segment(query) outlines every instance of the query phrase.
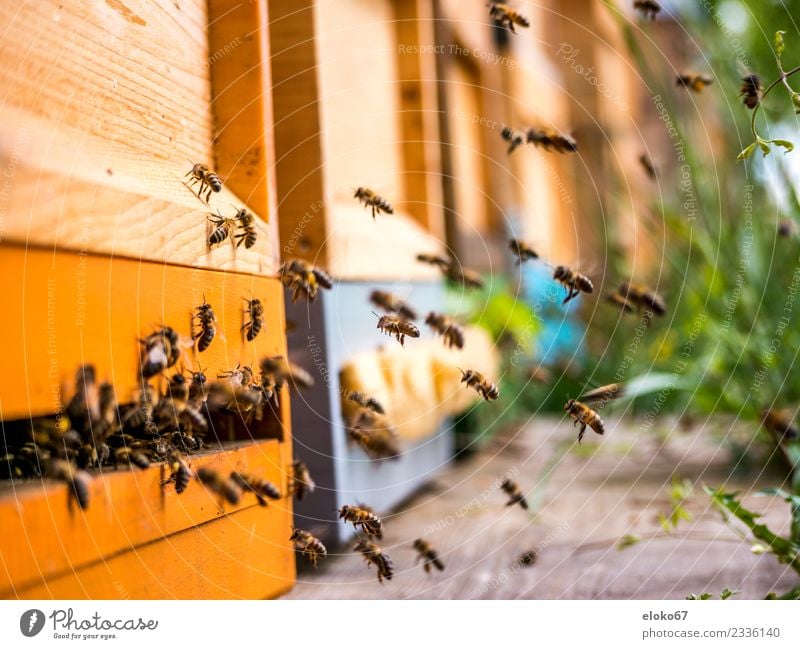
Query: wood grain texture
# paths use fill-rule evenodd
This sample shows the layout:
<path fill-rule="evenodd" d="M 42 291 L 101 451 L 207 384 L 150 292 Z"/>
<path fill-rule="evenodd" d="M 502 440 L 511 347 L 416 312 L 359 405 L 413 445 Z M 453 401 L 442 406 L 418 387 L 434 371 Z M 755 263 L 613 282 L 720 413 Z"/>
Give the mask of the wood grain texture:
<path fill-rule="evenodd" d="M 49 480 L 29 480 L 0 489 L 0 519 L 3 525 L 4 538 L 0 553 L 0 598 L 19 595 L 34 587 L 57 597 L 58 589 L 50 591 L 50 583 L 104 558 L 132 549 L 213 520 L 227 520 L 226 514 L 252 507 L 256 499 L 244 495 L 239 505 L 221 508 L 218 498 L 194 480 L 183 494 L 176 494 L 172 485 L 162 486 L 160 482 L 169 475 L 160 465 L 144 470 L 103 470 L 91 483 L 90 505 L 84 512 L 71 504 L 67 487 Z M 279 486 L 285 498 L 269 504 L 269 512 L 255 505 L 260 514 L 288 532 L 291 521 L 291 498 L 286 496 L 291 454 L 277 440 L 266 440 L 222 452 L 190 457 L 191 467 L 210 466 L 226 475 L 232 471 L 245 471 L 265 477 Z"/>
<path fill-rule="evenodd" d="M 0 110 L 0 168 L 4 170 L 0 196 L 0 240 L 106 253 L 158 261 L 271 274 L 277 258 L 264 223 L 258 223 L 262 234 L 253 250 L 225 248 L 209 251 L 206 241 L 208 212 L 219 210 L 230 216 L 243 204 L 228 188 L 213 196 L 209 209 L 182 183 L 193 162 L 204 162 L 213 168 L 217 147 L 213 140 L 206 9 L 205 2 L 108 2 L 62 3 L 48 0 L 0 7 L 0 16 L 6 25 L 0 69 L 0 82 L 7 91 Z M 255 212 L 266 219 L 267 205 Z"/>
<path fill-rule="evenodd" d="M 288 540 L 290 534 L 291 512 L 277 507 L 264 508 L 253 506 L 173 535 L 162 540 L 109 558 L 103 561 L 50 580 L 46 583 L 18 591 L 15 596 L 24 599 L 253 599 L 277 597 L 291 588 L 295 577 L 295 554 Z"/>
<path fill-rule="evenodd" d="M 240 364 L 256 365 L 261 356 L 286 354 L 283 290 L 278 279 L 266 278 L 77 253 L 48 251 L 5 246 L 0 257 L 0 276 L 14 279 L 6 284 L 5 306 L 15 316 L 0 319 L 0 339 L 15 342 L 7 347 L 4 357 L 4 372 L 0 382 L 0 419 L 17 419 L 54 412 L 71 393 L 74 374 L 81 363 L 95 364 L 99 380 L 112 381 L 122 402 L 133 399 L 137 385 L 140 348 L 138 341 L 163 323 L 171 326 L 189 343 L 182 356 L 185 367 L 196 368 L 200 363 L 210 377 Z M 191 312 L 204 298 L 213 306 L 218 320 L 218 335 L 207 350 L 199 354 L 191 347 Z M 266 326 L 252 343 L 247 343 L 242 336 L 244 298 L 259 297 L 266 308 Z"/>

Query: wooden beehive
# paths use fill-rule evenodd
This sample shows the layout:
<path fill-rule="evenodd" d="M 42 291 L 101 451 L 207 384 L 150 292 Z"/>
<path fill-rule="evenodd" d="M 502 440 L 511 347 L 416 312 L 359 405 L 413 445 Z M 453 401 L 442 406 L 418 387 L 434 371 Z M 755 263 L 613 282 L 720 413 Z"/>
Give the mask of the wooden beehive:
<path fill-rule="evenodd" d="M 182 362 L 211 376 L 240 364 L 255 365 L 263 355 L 287 355 L 282 288 L 275 276 L 278 258 L 276 205 L 272 169 L 273 147 L 267 1 L 197 0 L 63 3 L 45 0 L 0 9 L 8 30 L 1 55 L 0 83 L 7 90 L 0 114 L 0 271 L 7 280 L 0 336 L 7 346 L 0 383 L 0 419 L 18 421 L 56 412 L 72 389 L 75 371 L 82 363 L 94 363 L 100 380 L 113 382 L 121 402 L 134 396 L 139 358 L 139 339 L 164 322 L 188 337 L 193 309 L 206 298 L 220 320 L 216 340 L 206 352 L 186 351 Z M 70 507 L 65 487 L 47 480 L 22 482 L 0 488 L 0 596 L 28 598 L 198 598 L 271 597 L 292 587 L 295 557 L 289 543 L 292 498 L 286 497 L 263 509 L 249 499 L 223 512 L 216 499 L 197 484 L 180 496 L 162 487 L 162 467 L 137 472 L 104 470 L 93 480 L 91 505 L 85 512 Z M 292 455 L 288 395 L 282 394 L 276 418 L 241 433 L 221 451 L 192 457 L 193 465 L 260 473 L 286 490 Z M 229 216 L 242 206 L 256 215 L 257 243 L 250 250 L 230 244 L 208 247 L 209 212 Z M 183 180 L 194 162 L 205 162 L 223 178 L 224 188 L 205 206 Z M 256 296 L 266 305 L 266 329 L 251 343 L 242 337 L 244 299 Z"/>

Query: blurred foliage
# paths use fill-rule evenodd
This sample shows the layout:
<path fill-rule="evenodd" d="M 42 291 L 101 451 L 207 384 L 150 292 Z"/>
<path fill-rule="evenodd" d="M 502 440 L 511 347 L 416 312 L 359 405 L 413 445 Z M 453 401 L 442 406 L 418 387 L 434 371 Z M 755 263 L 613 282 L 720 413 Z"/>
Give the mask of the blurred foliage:
<path fill-rule="evenodd" d="M 685 509 L 684 504 L 686 500 L 690 497 L 692 490 L 692 484 L 690 480 L 681 478 L 674 476 L 671 484 L 668 488 L 668 495 L 672 509 L 669 515 L 659 514 L 658 519 L 662 527 L 666 532 L 670 532 L 674 531 L 682 520 L 689 521 L 693 520 L 692 514 Z"/>

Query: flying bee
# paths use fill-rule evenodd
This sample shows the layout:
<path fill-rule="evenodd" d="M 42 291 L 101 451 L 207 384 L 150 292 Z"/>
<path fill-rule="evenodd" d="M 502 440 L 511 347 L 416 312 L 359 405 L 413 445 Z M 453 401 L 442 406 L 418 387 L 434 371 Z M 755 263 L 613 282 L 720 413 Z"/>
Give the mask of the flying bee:
<path fill-rule="evenodd" d="M 70 498 L 74 498 L 81 510 L 87 509 L 90 501 L 90 488 L 91 478 L 89 474 L 79 469 L 69 461 L 59 459 L 52 462 L 49 467 L 48 471 L 48 475 L 53 478 L 62 482 L 66 483 L 69 488 Z"/>
<path fill-rule="evenodd" d="M 515 25 L 527 29 L 530 25 L 529 20 L 506 4 L 492 2 L 487 4 L 489 11 L 489 15 L 502 26 L 516 34 Z"/>
<path fill-rule="evenodd" d="M 394 315 L 384 315 L 379 317 L 377 328 L 383 333 L 390 336 L 394 336 L 403 347 L 404 345 L 405 337 L 415 338 L 419 338 L 420 334 L 419 328 L 414 324 Z"/>
<path fill-rule="evenodd" d="M 234 219 L 239 230 L 234 236 L 237 249 L 243 242 L 246 249 L 252 248 L 255 244 L 257 240 L 257 231 L 255 227 L 255 220 L 253 215 L 242 207 L 237 213 Z"/>
<path fill-rule="evenodd" d="M 523 133 L 514 130 L 506 126 L 501 130 L 501 136 L 503 140 L 509 143 L 509 146 L 507 150 L 507 154 L 511 154 L 517 148 L 525 143 L 525 137 Z"/>
<path fill-rule="evenodd" d="M 390 313 L 394 313 L 407 320 L 417 320 L 417 313 L 409 304 L 389 292 L 377 290 L 374 290 L 370 295 L 370 302 L 378 308 Z"/>
<path fill-rule="evenodd" d="M 262 302 L 257 298 L 248 299 L 244 298 L 248 306 L 244 309 L 244 313 L 249 316 L 249 320 L 243 324 L 242 328 L 245 332 L 245 337 L 248 342 L 253 341 L 265 325 L 265 312 Z"/>
<path fill-rule="evenodd" d="M 513 254 L 517 257 L 517 265 L 521 265 L 525 261 L 538 259 L 539 256 L 534 249 L 520 239 L 513 238 L 509 240 L 509 248 Z"/>
<path fill-rule="evenodd" d="M 606 301 L 611 304 L 619 308 L 624 313 L 631 313 L 635 311 L 635 309 L 625 296 L 615 291 L 606 294 Z"/>
<path fill-rule="evenodd" d="M 422 253 L 416 256 L 416 260 L 421 263 L 438 267 L 443 271 L 447 270 L 451 263 L 450 259 L 438 255 Z"/>
<path fill-rule="evenodd" d="M 204 296 L 204 302 L 200 306 L 196 307 L 196 313 L 192 318 L 197 320 L 200 327 L 200 331 L 193 335 L 192 340 L 198 340 L 198 351 L 203 352 L 209 347 L 215 336 L 216 332 L 216 318 L 211 305 L 207 303 Z"/>
<path fill-rule="evenodd" d="M 229 478 L 223 478 L 215 469 L 208 467 L 200 467 L 196 473 L 196 478 L 210 491 L 216 495 L 221 499 L 235 506 L 239 503 L 241 496 L 241 491 L 236 482 Z"/>
<path fill-rule="evenodd" d="M 520 566 L 528 567 L 534 565 L 538 557 L 538 553 L 535 549 L 531 549 L 521 554 L 517 561 Z"/>
<path fill-rule="evenodd" d="M 576 297 L 582 292 L 589 293 L 593 293 L 593 282 L 586 276 L 565 266 L 557 266 L 554 271 L 553 279 L 559 282 L 567 290 L 567 295 L 561 304 L 566 304 Z"/>
<path fill-rule="evenodd" d="M 794 222 L 790 219 L 784 219 L 779 222 L 777 230 L 778 236 L 786 238 L 794 235 L 796 231 L 796 227 Z"/>
<path fill-rule="evenodd" d="M 581 443 L 587 426 L 591 427 L 597 435 L 603 435 L 605 431 L 605 426 L 602 420 L 596 412 L 586 405 L 571 398 L 565 405 L 564 409 L 570 417 L 574 419 L 574 425 L 580 424 L 578 439 L 579 444 Z"/>
<path fill-rule="evenodd" d="M 445 567 L 434 548 L 426 541 L 423 539 L 419 538 L 414 541 L 413 546 L 418 553 L 418 555 L 415 563 L 421 559 L 425 560 L 423 566 L 426 573 L 430 573 L 432 566 L 440 571 L 444 571 Z"/>
<path fill-rule="evenodd" d="M 497 399 L 500 395 L 498 387 L 487 379 L 483 374 L 474 370 L 460 370 L 462 375 L 460 383 L 466 383 L 466 386 L 472 388 L 487 401 L 492 401 Z"/>
<path fill-rule="evenodd" d="M 644 18 L 648 18 L 654 20 L 659 12 L 661 11 L 661 5 L 655 0 L 634 0 L 633 5 L 634 9 L 640 11 Z"/>
<path fill-rule="evenodd" d="M 172 475 L 166 482 L 174 481 L 176 493 L 180 494 L 185 491 L 194 475 L 188 464 L 182 454 L 176 450 L 172 450 L 169 455 L 167 463 Z"/>
<path fill-rule="evenodd" d="M 281 356 L 264 357 L 260 363 L 261 376 L 260 381 L 267 399 L 271 398 L 272 394 L 280 391 L 287 382 L 298 388 L 308 389 L 313 388 L 315 381 L 312 375 L 303 368 Z"/>
<path fill-rule="evenodd" d="M 255 495 L 260 506 L 267 507 L 267 499 L 274 500 L 280 500 L 281 494 L 277 486 L 266 480 L 252 475 L 239 472 L 232 472 L 230 477 L 243 491 L 250 492 Z"/>
<path fill-rule="evenodd" d="M 593 404 L 598 402 L 603 404 L 622 397 L 626 394 L 626 390 L 623 383 L 613 383 L 596 388 L 589 391 L 580 396 L 581 402 Z"/>
<path fill-rule="evenodd" d="M 213 226 L 212 230 L 208 238 L 208 245 L 212 246 L 220 244 L 232 236 L 236 226 L 236 220 L 224 217 L 220 214 L 209 214 L 207 217 Z"/>
<path fill-rule="evenodd" d="M 239 363 L 234 369 L 218 373 L 217 378 L 222 379 L 227 379 L 234 388 L 239 388 L 249 386 L 254 381 L 254 374 L 252 368 L 248 366 L 242 366 Z"/>
<path fill-rule="evenodd" d="M 529 508 L 528 502 L 518 484 L 513 481 L 509 478 L 505 478 L 501 484 L 501 489 L 511 498 L 506 504 L 506 506 L 512 506 L 518 503 L 523 509 L 528 510 Z"/>
<path fill-rule="evenodd" d="M 450 260 L 449 265 L 445 272 L 445 277 L 452 282 L 463 286 L 466 288 L 471 288 L 480 289 L 484 288 L 485 284 L 479 273 L 468 268 L 462 266 L 454 260 Z"/>
<path fill-rule="evenodd" d="M 743 77 L 739 95 L 743 97 L 743 102 L 746 107 L 753 110 L 761 101 L 762 89 L 762 84 L 760 78 L 757 74 L 752 73 Z"/>
<path fill-rule="evenodd" d="M 793 414 L 790 410 L 786 409 L 777 410 L 773 409 L 766 409 L 761 412 L 763 426 L 772 434 L 774 435 L 778 442 L 797 440 L 800 435 L 797 427 L 793 421 Z"/>
<path fill-rule="evenodd" d="M 373 420 L 367 428 L 361 422 L 347 428 L 348 438 L 355 443 L 373 460 L 399 459 L 401 451 L 397 443 L 397 436 L 393 428 L 387 423 L 382 425 Z"/>
<path fill-rule="evenodd" d="M 301 295 L 305 295 L 309 302 L 313 302 L 317 296 L 319 288 L 331 289 L 333 285 L 333 280 L 327 272 L 305 261 L 298 259 L 294 259 L 283 264 L 279 270 L 279 277 L 283 285 L 292 290 L 292 302 L 295 303 Z"/>
<path fill-rule="evenodd" d="M 368 397 L 362 393 L 353 391 L 349 393 L 347 398 L 362 407 L 379 414 L 385 414 L 385 410 L 381 403 L 372 397 Z"/>
<path fill-rule="evenodd" d="M 680 87 L 681 86 L 689 89 L 696 93 L 700 93 L 705 88 L 713 83 L 713 79 L 706 75 L 689 73 L 676 76 L 676 85 Z"/>
<path fill-rule="evenodd" d="M 532 381 L 541 384 L 547 384 L 551 383 L 552 377 L 552 373 L 545 367 L 539 365 L 537 366 L 531 366 L 526 369 L 526 376 Z"/>
<path fill-rule="evenodd" d="M 205 164 L 196 163 L 192 168 L 184 177 L 191 177 L 187 184 L 191 186 L 199 182 L 199 187 L 197 196 L 208 205 L 210 198 L 212 192 L 217 193 L 221 191 L 222 187 L 222 183 L 217 174 L 209 169 Z M 207 190 L 205 197 L 203 199 L 203 192 Z"/>
<path fill-rule="evenodd" d="M 144 379 L 148 379 L 175 365 L 180 357 L 180 341 L 177 332 L 169 326 L 165 326 L 139 342 L 143 345 L 141 368 L 141 374 Z"/>
<path fill-rule="evenodd" d="M 355 552 L 361 552 L 368 565 L 375 565 L 377 569 L 378 582 L 382 583 L 384 579 L 391 580 L 394 573 L 394 568 L 393 563 L 388 555 L 382 551 L 380 547 L 366 539 L 359 539 L 354 549 Z"/>
<path fill-rule="evenodd" d="M 380 213 L 393 214 L 394 210 L 390 203 L 385 199 L 378 195 L 372 190 L 364 187 L 360 187 L 355 190 L 354 197 L 366 207 L 371 209 L 373 220 Z"/>
<path fill-rule="evenodd" d="M 639 157 L 639 161 L 640 165 L 651 180 L 657 180 L 657 171 L 654 164 L 652 160 L 646 153 L 642 153 Z"/>
<path fill-rule="evenodd" d="M 295 550 L 310 561 L 313 567 L 317 568 L 318 559 L 327 557 L 327 552 L 326 548 L 319 539 L 308 532 L 297 528 L 292 527 L 292 533 L 289 539 L 294 545 Z"/>
<path fill-rule="evenodd" d="M 647 309 L 660 316 L 666 314 L 666 304 L 661 296 L 651 289 L 645 286 L 628 282 L 625 282 L 619 286 L 618 294 L 622 296 L 629 302 L 641 309 Z"/>
<path fill-rule="evenodd" d="M 464 332 L 461 326 L 452 318 L 444 314 L 430 312 L 426 318 L 425 322 L 432 330 L 441 335 L 446 345 L 450 348 L 455 347 L 462 350 L 464 346 Z"/>
<path fill-rule="evenodd" d="M 150 462 L 145 454 L 140 451 L 127 446 L 123 446 L 115 449 L 113 453 L 113 458 L 114 466 L 116 467 L 120 464 L 132 464 L 138 468 L 143 470 L 150 467 Z"/>
<path fill-rule="evenodd" d="M 298 501 L 303 500 L 305 496 L 314 492 L 316 486 L 311 476 L 307 466 L 302 460 L 295 458 L 292 467 L 292 472 L 289 491 L 296 496 Z"/>
<path fill-rule="evenodd" d="M 532 144 L 537 147 L 541 147 L 548 151 L 553 150 L 559 153 L 569 153 L 578 151 L 578 145 L 574 138 L 570 135 L 559 133 L 551 129 L 547 129 L 531 128 L 527 133 L 527 142 Z"/>
<path fill-rule="evenodd" d="M 348 505 L 343 505 L 338 512 L 340 519 L 345 519 L 343 521 L 352 523 L 356 531 L 360 525 L 363 532 L 368 536 L 381 536 L 382 532 L 382 524 L 381 520 L 371 509 Z"/>

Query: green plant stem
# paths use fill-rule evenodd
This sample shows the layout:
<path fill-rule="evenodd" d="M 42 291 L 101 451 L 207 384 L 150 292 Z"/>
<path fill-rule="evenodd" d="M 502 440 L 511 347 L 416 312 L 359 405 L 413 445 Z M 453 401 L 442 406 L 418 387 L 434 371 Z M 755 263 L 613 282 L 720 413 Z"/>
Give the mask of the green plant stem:
<path fill-rule="evenodd" d="M 773 88 L 782 83 L 786 86 L 790 93 L 794 95 L 795 91 L 789 86 L 787 79 L 800 71 L 800 65 L 787 72 L 781 71 L 781 75 L 766 88 L 763 93 L 761 99 L 754 109 L 751 118 L 751 132 L 757 141 L 762 139 L 758 134 L 755 126 L 755 122 L 757 114 L 762 105 L 763 101 Z"/>

